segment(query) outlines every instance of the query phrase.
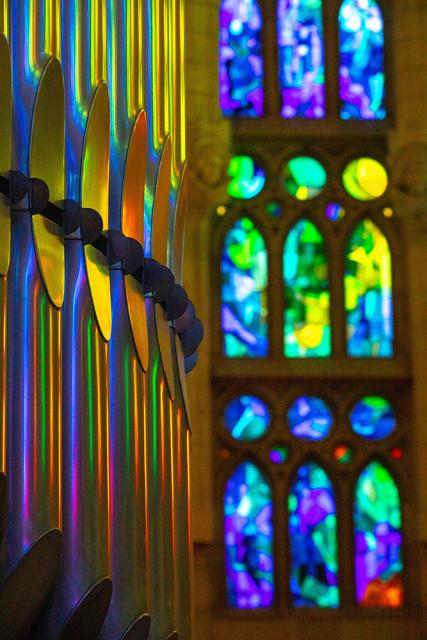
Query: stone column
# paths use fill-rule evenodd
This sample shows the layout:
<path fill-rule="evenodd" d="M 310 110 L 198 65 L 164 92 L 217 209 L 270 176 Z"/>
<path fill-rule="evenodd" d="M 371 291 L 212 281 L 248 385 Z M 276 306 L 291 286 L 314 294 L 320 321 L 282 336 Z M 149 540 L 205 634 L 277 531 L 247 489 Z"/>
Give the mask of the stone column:
<path fill-rule="evenodd" d="M 408 415 L 407 423 L 402 426 L 407 430 L 408 452 L 411 458 L 412 477 L 408 479 L 415 492 L 409 501 L 409 518 L 410 522 L 406 522 L 406 531 L 411 542 L 410 551 L 411 557 L 406 558 L 408 569 L 418 571 L 420 580 L 417 594 L 413 594 L 423 606 L 427 605 L 426 589 L 427 585 L 427 143 L 410 143 L 397 149 L 391 159 L 392 173 L 392 186 L 391 193 L 394 211 L 402 234 L 402 253 L 394 257 L 400 261 L 406 257 L 406 296 L 400 301 L 400 308 L 395 308 L 405 323 L 406 347 L 409 354 L 412 383 L 412 415 Z"/>

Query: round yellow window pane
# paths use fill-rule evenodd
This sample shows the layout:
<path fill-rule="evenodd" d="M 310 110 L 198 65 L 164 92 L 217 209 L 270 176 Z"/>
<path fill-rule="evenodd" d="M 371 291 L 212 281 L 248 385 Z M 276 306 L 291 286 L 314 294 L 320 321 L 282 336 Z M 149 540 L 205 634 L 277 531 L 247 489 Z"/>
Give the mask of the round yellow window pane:
<path fill-rule="evenodd" d="M 351 161 L 346 167 L 343 172 L 343 183 L 346 190 L 353 198 L 362 201 L 366 201 L 373 200 L 382 196 L 386 191 L 388 184 L 388 176 L 386 170 L 382 164 L 373 158 L 362 157 Z"/>

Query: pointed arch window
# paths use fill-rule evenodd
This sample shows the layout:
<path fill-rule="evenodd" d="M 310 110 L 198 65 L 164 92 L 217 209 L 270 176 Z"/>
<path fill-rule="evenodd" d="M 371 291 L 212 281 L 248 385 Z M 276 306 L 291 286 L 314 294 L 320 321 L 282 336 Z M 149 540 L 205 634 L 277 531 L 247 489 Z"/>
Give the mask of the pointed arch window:
<path fill-rule="evenodd" d="M 325 81 L 322 0 L 279 0 L 277 6 L 277 28 L 279 67 L 279 81 L 282 101 L 281 116 L 287 118 L 299 117 L 310 118 L 323 118 L 325 114 Z"/>
<path fill-rule="evenodd" d="M 288 502 L 289 518 L 289 535 L 291 559 L 290 580 L 290 589 L 292 602 L 295 607 L 306 607 L 335 608 L 339 606 L 337 529 L 335 498 L 332 485 L 325 471 L 317 463 L 309 462 L 299 468 L 289 494 Z"/>
<path fill-rule="evenodd" d="M 373 461 L 362 471 L 356 484 L 354 508 L 356 597 L 360 607 L 399 607 L 403 605 L 401 513 L 399 491 L 390 473 L 379 461 Z"/>
<path fill-rule="evenodd" d="M 283 272 L 285 295 L 284 326 L 284 351 L 286 357 L 322 357 L 329 356 L 331 352 L 330 313 L 330 301 L 327 260 L 324 240 L 322 235 L 313 223 L 306 219 L 300 219 L 290 231 L 284 244 L 283 257 Z"/>
<path fill-rule="evenodd" d="M 258 467 L 250 462 L 244 462 L 236 469 L 227 482 L 224 497 L 224 533 L 227 587 L 227 601 L 230 606 L 241 609 L 252 609 L 272 606 L 274 594 L 273 544 L 272 515 L 272 498 L 270 485 Z"/>
<path fill-rule="evenodd" d="M 228 357 L 265 357 L 268 352 L 268 314 L 267 305 L 268 261 L 264 238 L 249 218 L 243 217 L 236 221 L 225 237 L 221 257 L 221 274 L 222 278 L 221 297 L 221 311 L 224 354 Z"/>
<path fill-rule="evenodd" d="M 386 118 L 385 99 L 384 32 L 384 23 L 381 8 L 375 0 L 344 0 L 339 11 L 339 56 L 340 60 L 339 73 L 341 108 L 341 118 L 365 120 L 382 119 Z"/>
<path fill-rule="evenodd" d="M 257 0 L 222 0 L 220 10 L 219 63 L 220 107 L 224 116 L 262 116 L 264 111 L 263 64 L 261 46 L 262 14 Z"/>
<path fill-rule="evenodd" d="M 391 357 L 393 353 L 393 319 L 391 255 L 388 242 L 384 235 L 370 219 L 364 219 L 356 226 L 348 242 L 346 252 L 345 277 L 345 303 L 347 318 L 347 347 L 349 355 L 355 357 Z"/>

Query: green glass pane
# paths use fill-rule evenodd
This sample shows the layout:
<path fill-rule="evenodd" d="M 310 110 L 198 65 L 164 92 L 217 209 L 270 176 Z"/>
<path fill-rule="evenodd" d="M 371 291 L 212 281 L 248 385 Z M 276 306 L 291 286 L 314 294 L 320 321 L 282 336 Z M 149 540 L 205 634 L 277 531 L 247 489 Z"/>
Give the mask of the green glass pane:
<path fill-rule="evenodd" d="M 330 355 L 331 351 L 330 318 L 330 302 L 327 259 L 323 237 L 315 226 L 308 220 L 302 219 L 290 230 L 284 246 L 283 259 L 284 293 L 285 297 L 284 326 L 284 352 L 287 357 L 326 357 Z"/>
<path fill-rule="evenodd" d="M 231 158 L 228 169 L 228 174 L 230 181 L 227 190 L 228 195 L 236 199 L 251 199 L 258 195 L 264 187 L 266 176 L 264 169 L 256 165 L 253 159 L 249 156 L 239 155 Z"/>
<path fill-rule="evenodd" d="M 347 192 L 354 198 L 361 201 L 369 201 L 378 198 L 384 194 L 388 185 L 388 178 L 387 173 L 382 164 L 371 158 L 364 157 L 353 160 L 344 169 L 342 178 L 344 186 Z"/>
<path fill-rule="evenodd" d="M 283 170 L 282 177 L 283 185 L 285 189 L 290 195 L 299 200 L 307 200 L 315 197 L 322 191 L 326 183 L 327 177 L 326 171 L 319 161 L 314 158 L 306 156 L 300 156 L 293 158 L 287 162 Z"/>

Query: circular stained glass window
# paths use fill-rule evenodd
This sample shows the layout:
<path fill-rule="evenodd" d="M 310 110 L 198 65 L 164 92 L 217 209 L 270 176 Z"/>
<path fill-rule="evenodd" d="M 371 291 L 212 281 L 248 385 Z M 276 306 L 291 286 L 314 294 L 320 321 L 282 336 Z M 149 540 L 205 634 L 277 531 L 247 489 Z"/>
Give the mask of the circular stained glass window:
<path fill-rule="evenodd" d="M 317 441 L 326 438 L 330 432 L 333 422 L 333 417 L 329 408 L 323 400 L 317 397 L 301 396 L 295 400 L 288 411 L 287 416 L 291 433 L 296 437 L 304 439 Z"/>
<path fill-rule="evenodd" d="M 261 192 L 265 184 L 266 174 L 263 168 L 257 165 L 250 156 L 240 155 L 231 158 L 228 169 L 228 174 L 230 181 L 227 190 L 228 195 L 236 199 L 241 199 L 245 200 L 253 198 Z"/>
<path fill-rule="evenodd" d="M 323 189 L 326 183 L 327 177 L 326 171 L 320 162 L 314 158 L 306 156 L 299 156 L 291 159 L 285 164 L 282 174 L 282 180 L 284 188 L 290 195 L 299 200 L 303 201 L 311 199 L 318 195 Z"/>
<path fill-rule="evenodd" d="M 353 454 L 351 447 L 345 443 L 341 443 L 336 446 L 333 451 L 333 455 L 336 461 L 341 464 L 345 464 L 351 461 Z"/>
<path fill-rule="evenodd" d="M 278 203 L 273 201 L 266 204 L 265 209 L 265 213 L 266 211 L 267 215 L 273 218 L 280 218 L 282 214 L 282 206 Z"/>
<path fill-rule="evenodd" d="M 249 395 L 242 395 L 229 403 L 225 410 L 224 415 L 225 425 L 232 437 L 238 440 L 249 441 L 259 438 L 265 434 L 268 429 L 270 421 L 270 413 L 265 403 L 257 397 Z"/>
<path fill-rule="evenodd" d="M 349 163 L 344 170 L 342 177 L 344 186 L 348 194 L 354 198 L 361 201 L 369 201 L 378 198 L 384 194 L 388 185 L 388 175 L 383 165 L 373 158 L 362 157 L 354 160 Z"/>
<path fill-rule="evenodd" d="M 366 396 L 356 403 L 350 414 L 350 420 L 353 431 L 358 435 L 369 440 L 379 440 L 384 439 L 390 435 L 396 429 L 396 420 L 393 408 L 387 400 L 378 396 Z"/>
<path fill-rule="evenodd" d="M 344 208 L 340 204 L 336 203 L 329 203 L 326 207 L 325 213 L 327 218 L 332 221 L 338 221 L 344 218 L 346 212 Z"/>
<path fill-rule="evenodd" d="M 289 455 L 289 450 L 287 446 L 279 443 L 275 443 L 271 448 L 269 454 L 270 461 L 275 464 L 281 464 L 285 463 L 288 459 Z"/>

